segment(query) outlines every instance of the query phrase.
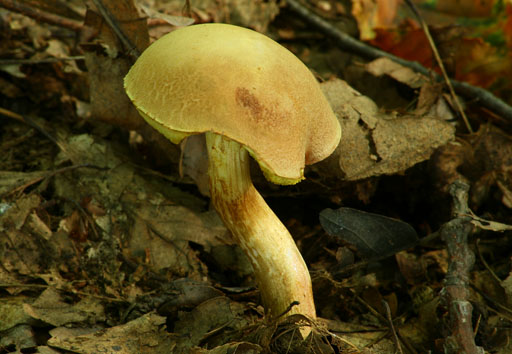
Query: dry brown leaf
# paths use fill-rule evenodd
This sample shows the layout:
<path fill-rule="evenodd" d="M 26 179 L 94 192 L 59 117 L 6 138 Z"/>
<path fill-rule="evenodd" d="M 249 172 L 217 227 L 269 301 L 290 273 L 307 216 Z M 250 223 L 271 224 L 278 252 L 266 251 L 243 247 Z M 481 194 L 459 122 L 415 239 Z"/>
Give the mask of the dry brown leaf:
<path fill-rule="evenodd" d="M 204 340 L 213 334 L 218 329 L 227 327 L 233 330 L 239 329 L 243 326 L 247 325 L 246 319 L 240 315 L 248 308 L 244 304 L 231 301 L 228 297 L 221 296 L 205 301 L 189 312 L 184 312 L 180 313 L 180 319 L 175 323 L 174 332 L 180 335 L 180 339 L 177 346 L 182 349 L 187 349 L 200 344 Z"/>
<path fill-rule="evenodd" d="M 5 79 L 0 77 L 0 92 L 1 94 L 6 96 L 11 99 L 22 97 L 24 94 L 23 90 L 11 82 Z M 2 65 L 0 65 L 0 70 L 3 70 Z"/>
<path fill-rule="evenodd" d="M 342 80 L 332 80 L 322 84 L 322 89 L 338 118 L 342 127 L 342 137 L 339 145 L 333 154 L 318 166 L 319 173 L 325 174 L 322 169 L 328 173 L 346 180 L 358 180 L 379 175 L 400 173 L 420 162 L 427 160 L 435 149 L 454 139 L 455 128 L 444 121 L 431 117 L 401 116 L 397 117 L 380 113 L 375 103 L 352 88 Z"/>
<path fill-rule="evenodd" d="M 130 214 L 133 221 L 125 251 L 131 257 L 138 255 L 144 255 L 144 260 L 155 272 L 167 268 L 170 272 L 183 276 L 200 279 L 204 267 L 198 259 L 195 253 L 189 246 L 189 240 L 201 246 L 208 252 L 212 246 L 224 244 L 231 242 L 228 232 L 219 217 L 213 212 L 198 214 L 185 207 L 169 203 L 165 199 L 160 202 L 141 201 L 135 202 L 136 197 L 127 193 L 123 197 L 124 205 L 129 205 L 129 209 L 135 208 Z"/>
<path fill-rule="evenodd" d="M 265 32 L 269 24 L 279 12 L 279 7 L 276 0 L 226 0 L 219 2 L 208 0 L 197 0 L 192 2 L 192 11 L 197 15 L 202 13 L 210 16 L 210 22 L 222 22 L 252 28 L 260 32 Z M 182 1 L 177 1 L 180 11 L 183 6 Z M 208 19 L 202 18 L 205 23 Z"/>
<path fill-rule="evenodd" d="M 139 2 L 139 6 L 142 10 L 147 16 L 149 18 L 156 19 L 160 19 L 173 26 L 178 26 L 178 27 L 191 25 L 195 22 L 192 18 L 184 16 L 177 16 L 164 13 L 157 10 L 152 7 L 148 6 L 145 4 Z"/>
<path fill-rule="evenodd" d="M 52 236 L 52 231 L 47 224 L 43 221 L 41 219 L 34 210 L 32 212 L 29 216 L 28 224 L 27 225 L 31 231 L 35 233 L 38 236 L 46 240 L 47 241 L 49 241 Z"/>
<path fill-rule="evenodd" d="M 511 303 L 512 301 L 512 271 L 501 283 L 501 285 L 505 291 L 506 295 L 507 293 L 509 303 Z"/>
<path fill-rule="evenodd" d="M 423 86 L 427 80 L 425 76 L 395 62 L 388 58 L 383 57 L 375 60 L 365 65 L 368 72 L 376 76 L 387 75 L 398 81 L 407 85 L 412 88 L 419 88 Z"/>
<path fill-rule="evenodd" d="M 0 267 L 12 274 L 17 274 L 32 275 L 41 272 L 47 264 L 48 259 L 44 259 L 46 250 L 40 246 L 46 238 L 39 239 L 25 229 L 30 223 L 30 216 L 35 208 L 39 206 L 41 202 L 41 198 L 34 194 L 30 195 L 25 195 L 8 208 L 6 212 L 0 217 L 0 244 L 4 245 L 0 249 Z"/>
<path fill-rule="evenodd" d="M 0 231 L 3 231 L 9 228 L 13 227 L 17 230 L 20 230 L 25 223 L 29 215 L 33 210 L 39 206 L 41 202 L 41 198 L 37 195 L 33 194 L 29 194 L 23 196 L 13 203 L 8 206 L 5 211 L 0 218 Z"/>
<path fill-rule="evenodd" d="M 28 297 L 22 296 L 15 297 L 2 297 L 0 300 L 0 318 L 2 319 L 0 322 L 0 333 L 5 333 L 3 332 L 14 327 L 21 324 L 25 324 L 30 322 L 31 317 L 24 312 L 23 308 L 23 304 L 30 300 Z"/>
<path fill-rule="evenodd" d="M 366 40 L 373 39 L 375 36 L 374 28 L 387 28 L 394 22 L 400 1 L 394 0 L 352 0 L 352 16 L 356 19 L 358 26 L 361 40 Z"/>
<path fill-rule="evenodd" d="M 439 149 L 432 160 L 431 166 L 438 186 L 444 191 L 456 179 L 464 179 L 472 183 L 470 198 L 472 208 L 475 209 L 490 197 L 490 191 L 495 185 L 502 192 L 501 201 L 508 208 L 512 207 L 512 137 L 504 131 L 489 125 L 481 127 L 477 133 L 446 145 Z"/>
<path fill-rule="evenodd" d="M 110 26 L 106 25 L 102 17 L 94 9 L 88 9 L 85 24 L 99 33 L 94 42 L 81 44 L 85 55 L 85 62 L 88 69 L 89 77 L 92 115 L 96 119 L 128 129 L 140 129 L 144 123 L 124 92 L 123 79 L 132 64 L 130 58 L 119 54 L 128 51 L 122 45 Z M 107 9 L 119 23 L 123 31 L 138 51 L 142 52 L 150 42 L 145 21 L 140 21 L 139 15 L 132 1 L 117 1 L 115 2 L 103 2 Z"/>
<path fill-rule="evenodd" d="M 2 336 L 0 338 L 0 348 L 6 348 L 10 346 L 14 347 L 15 346 L 18 353 L 20 353 L 25 350 L 30 350 L 37 345 L 36 333 L 33 328 L 29 325 L 25 324 L 20 324 L 20 325 L 13 327 L 6 331 L 2 333 Z"/>
<path fill-rule="evenodd" d="M 105 316 L 104 309 L 99 300 L 89 297 L 84 298 L 75 304 L 69 304 L 63 301 L 58 291 L 51 287 L 49 287 L 41 293 L 39 297 L 32 303 L 23 305 L 24 311 L 33 318 L 55 326 L 60 326 L 72 323 L 74 324 L 85 323 L 85 324 L 102 322 L 105 321 Z"/>
<path fill-rule="evenodd" d="M 229 17 L 229 22 L 238 25 L 255 29 L 257 31 L 265 33 L 271 21 L 276 17 L 279 12 L 277 1 L 273 0 L 268 1 L 260 0 L 232 0 L 228 1 L 227 0 L 228 6 L 227 12 Z"/>
<path fill-rule="evenodd" d="M 195 348 L 191 349 L 190 354 L 229 354 L 233 353 L 256 354 L 264 352 L 262 347 L 256 344 L 251 343 L 247 342 L 231 342 L 224 345 L 208 350 L 209 349 Z"/>
<path fill-rule="evenodd" d="M 405 251 L 403 251 L 396 254 L 395 257 L 400 272 L 405 279 L 409 285 L 413 285 L 424 280 L 425 270 L 425 265 L 420 262 L 415 254 Z"/>
<path fill-rule="evenodd" d="M 89 75 L 90 91 L 91 113 L 93 118 L 99 120 L 127 129 L 140 129 L 144 122 L 125 94 L 122 80 L 130 68 L 131 63 L 120 59 L 113 59 L 105 55 L 98 55 L 97 52 L 103 52 L 103 48 L 98 45 L 93 47 L 89 46 L 84 53 Z"/>
<path fill-rule="evenodd" d="M 90 334 L 65 337 L 54 336 L 48 340 L 48 345 L 77 353 L 109 353 L 113 352 L 129 354 L 131 353 L 136 354 L 166 354 L 172 352 L 175 346 L 172 339 L 172 334 L 167 333 L 165 329 L 166 318 L 153 313 L 149 313 L 137 319 L 122 325 L 100 330 Z"/>

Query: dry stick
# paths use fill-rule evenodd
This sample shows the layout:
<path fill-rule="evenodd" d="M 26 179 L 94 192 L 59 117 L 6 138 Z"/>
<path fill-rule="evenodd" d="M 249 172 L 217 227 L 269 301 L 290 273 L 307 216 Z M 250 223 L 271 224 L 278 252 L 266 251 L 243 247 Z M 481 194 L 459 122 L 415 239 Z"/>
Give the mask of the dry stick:
<path fill-rule="evenodd" d="M 398 353 L 403 354 L 403 351 L 396 331 L 394 326 L 390 308 L 388 302 L 382 299 L 382 303 L 386 311 L 386 317 L 392 333 L 393 335 L 393 340 L 397 349 Z"/>
<path fill-rule="evenodd" d="M 479 243 L 480 243 L 480 239 L 478 237 L 475 242 L 475 248 L 477 252 L 478 257 L 480 261 L 484 267 L 490 274 L 495 280 L 499 285 L 502 281 L 491 268 L 483 256 L 480 250 Z"/>
<path fill-rule="evenodd" d="M 4 8 L 11 11 L 19 13 L 34 19 L 38 21 L 65 28 L 78 32 L 82 30 L 83 26 L 82 22 L 74 20 L 67 18 L 35 8 L 26 5 L 19 1 L 9 0 L 0 0 L 0 7 Z"/>
<path fill-rule="evenodd" d="M 401 65 L 412 69 L 426 76 L 434 75 L 439 80 L 439 75 L 430 71 L 417 62 L 412 62 L 398 57 L 386 52 L 370 46 L 353 38 L 336 28 L 321 17 L 312 12 L 296 0 L 286 0 L 289 8 L 311 24 L 316 27 L 330 37 L 342 48 L 368 58 L 386 57 Z M 512 107 L 486 90 L 463 82 L 451 80 L 452 85 L 456 92 L 471 100 L 477 100 L 484 107 L 501 116 L 512 123 Z"/>
<path fill-rule="evenodd" d="M 62 150 L 62 144 L 53 136 L 49 133 L 27 116 L 21 115 L 1 107 L 0 108 L 0 114 L 9 118 L 17 120 L 26 124 L 30 126 L 35 129 L 42 134 L 56 145 Z"/>
<path fill-rule="evenodd" d="M 21 115 L 1 107 L 0 108 L 0 120 L 2 116 L 19 121 L 30 126 L 40 133 L 57 146 L 62 152 L 67 153 L 68 151 L 66 144 L 63 141 L 58 135 L 54 136 L 43 127 L 31 118 L 29 116 Z M 101 167 L 93 165 L 87 163 L 82 165 L 78 165 L 78 167 L 85 167 L 103 170 L 109 170 L 105 167 Z M 41 118 L 35 117 L 39 119 Z"/>
<path fill-rule="evenodd" d="M 91 165 L 86 163 L 84 164 L 74 165 L 66 167 L 51 171 L 45 171 L 34 175 L 32 179 L 27 181 L 20 184 L 15 184 L 8 190 L 0 194 L 0 198 L 6 197 L 19 191 L 23 191 L 28 187 L 37 183 L 44 179 L 52 177 L 58 174 L 64 173 L 73 170 L 81 168 L 89 168 L 101 170 L 106 170 L 105 168 L 97 166 Z"/>
<path fill-rule="evenodd" d="M 22 65 L 26 64 L 33 65 L 38 64 L 55 63 L 65 61 L 79 61 L 84 60 L 84 56 L 71 56 L 67 57 L 55 57 L 39 59 L 0 59 L 0 65 L 18 65 L 16 64 Z"/>
<path fill-rule="evenodd" d="M 406 0 L 406 2 L 420 23 L 423 30 L 429 42 L 430 46 L 435 58 L 438 65 L 441 70 L 443 78 L 447 85 L 453 100 L 469 132 L 472 133 L 474 132 L 472 128 L 461 104 L 457 96 L 446 71 L 442 60 L 440 56 L 435 43 L 431 35 L 428 27 L 426 23 L 411 0 Z"/>
<path fill-rule="evenodd" d="M 92 0 L 93 2 L 104 19 L 114 32 L 123 44 L 127 50 L 127 53 L 135 59 L 139 57 L 141 53 L 126 35 L 120 26 L 118 21 L 104 5 L 101 0 Z"/>
<path fill-rule="evenodd" d="M 491 309 L 501 316 L 505 318 L 510 321 L 512 321 L 512 309 L 509 308 L 499 302 L 499 301 L 488 295 L 474 285 L 470 284 L 471 288 L 481 296 L 488 302 L 490 303 L 498 309 L 496 309 L 487 305 L 488 308 Z"/>
<path fill-rule="evenodd" d="M 73 289 L 68 289 L 60 287 L 55 287 L 51 285 L 39 284 L 34 284 L 12 283 L 0 283 L 0 288 L 9 288 L 13 287 L 22 288 L 28 288 L 45 289 L 52 288 L 56 290 L 61 292 L 70 293 L 83 296 L 90 297 L 111 302 L 115 302 L 126 303 L 129 301 L 121 298 L 115 298 L 99 295 L 89 293 L 80 291 Z"/>
<path fill-rule="evenodd" d="M 472 326 L 472 306 L 468 299 L 470 295 L 469 286 L 470 271 L 475 261 L 475 256 L 468 244 L 468 236 L 472 229 L 471 218 L 465 215 L 469 212 L 468 197 L 469 185 L 457 179 L 450 187 L 450 193 L 453 198 L 453 206 L 452 211 L 454 218 L 442 226 L 440 231 L 442 240 L 446 243 L 449 259 L 449 266 L 444 282 L 444 287 L 441 292 L 441 297 L 449 310 L 449 328 L 451 332 L 445 341 L 444 347 L 445 353 L 484 354 L 483 348 L 476 346 Z"/>

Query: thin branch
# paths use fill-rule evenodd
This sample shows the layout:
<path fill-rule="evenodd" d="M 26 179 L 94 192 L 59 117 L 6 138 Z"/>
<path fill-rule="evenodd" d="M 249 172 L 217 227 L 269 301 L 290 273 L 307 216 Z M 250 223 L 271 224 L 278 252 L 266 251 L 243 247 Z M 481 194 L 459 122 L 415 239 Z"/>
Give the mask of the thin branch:
<path fill-rule="evenodd" d="M 1 107 L 0 108 L 0 114 L 9 118 L 14 119 L 18 121 L 23 122 L 28 125 L 35 129 L 42 134 L 60 148 L 65 151 L 62 146 L 62 143 L 57 140 L 54 136 L 44 129 L 30 118 L 27 116 L 16 113 Z"/>
<path fill-rule="evenodd" d="M 87 297 L 90 297 L 111 302 L 127 303 L 129 301 L 121 298 L 116 298 L 94 294 L 89 293 L 73 289 L 69 289 L 61 287 L 56 287 L 52 285 L 40 284 L 34 284 L 12 283 L 0 283 L 0 288 L 24 288 L 43 289 L 52 288 L 56 290 L 61 292 L 74 294 Z"/>
<path fill-rule="evenodd" d="M 453 199 L 452 211 L 454 218 L 442 226 L 440 231 L 441 237 L 446 244 L 449 257 L 449 266 L 444 282 L 444 286 L 441 292 L 441 298 L 448 308 L 449 312 L 449 325 L 450 335 L 446 337 L 444 348 L 446 354 L 455 353 L 484 354 L 483 348 L 476 346 L 472 326 L 472 313 L 473 307 L 469 300 L 470 293 L 469 288 L 470 273 L 475 261 L 475 256 L 468 244 L 468 238 L 472 229 L 471 218 L 465 215 L 469 212 L 468 199 L 469 185 L 459 180 L 450 185 L 450 193 Z"/>
<path fill-rule="evenodd" d="M 382 303 L 385 309 L 386 313 L 386 318 L 389 326 L 393 335 L 393 340 L 399 354 L 404 354 L 396 331 L 394 326 L 390 308 L 388 302 L 383 299 L 382 298 Z"/>
<path fill-rule="evenodd" d="M 430 33 L 428 26 L 418 11 L 416 7 L 411 0 L 406 0 L 406 2 L 413 12 L 416 17 L 420 23 L 423 30 L 429 42 L 430 46 L 435 58 L 438 65 L 442 73 L 443 78 L 449 90 L 456 107 L 460 114 L 469 132 L 472 133 L 474 132 L 459 100 L 451 83 L 451 79 L 449 78 L 442 60 L 437 49 L 437 47 Z"/>
<path fill-rule="evenodd" d="M 111 28 L 123 44 L 127 50 L 128 54 L 136 59 L 140 56 L 141 53 L 124 32 L 121 27 L 118 21 L 104 5 L 101 0 L 92 0 L 95 5 L 103 18 Z"/>
<path fill-rule="evenodd" d="M 21 1 L 7 0 L 0 0 L 0 7 L 4 8 L 11 11 L 19 13 L 34 19 L 38 21 L 65 28 L 78 32 L 83 29 L 83 24 L 82 22 L 63 17 L 52 13 L 47 12 L 37 8 L 34 8 L 22 3 Z"/>
<path fill-rule="evenodd" d="M 54 57 L 39 59 L 0 59 L 0 65 L 16 65 L 21 64 L 19 65 L 27 64 L 32 65 L 37 64 L 50 63 L 54 63 L 64 61 L 80 61 L 84 60 L 84 56 L 70 56 L 68 57 Z"/>
<path fill-rule="evenodd" d="M 380 57 L 386 57 L 404 66 L 412 69 L 424 75 L 429 76 L 433 75 L 439 80 L 440 78 L 438 74 L 430 71 L 417 62 L 412 62 L 398 57 L 391 54 L 368 45 L 351 37 L 333 26 L 328 22 L 308 9 L 297 0 L 286 0 L 289 8 L 300 16 L 305 20 L 333 39 L 338 46 L 359 55 L 372 59 Z M 512 107 L 486 90 L 479 87 L 472 86 L 468 83 L 450 80 L 456 92 L 467 98 L 469 100 L 478 101 L 482 106 L 512 122 Z"/>

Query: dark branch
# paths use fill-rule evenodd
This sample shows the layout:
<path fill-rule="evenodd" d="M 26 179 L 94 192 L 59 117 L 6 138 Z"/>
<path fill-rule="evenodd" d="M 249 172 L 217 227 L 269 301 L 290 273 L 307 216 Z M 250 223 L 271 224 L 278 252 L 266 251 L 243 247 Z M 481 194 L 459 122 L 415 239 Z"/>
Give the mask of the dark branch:
<path fill-rule="evenodd" d="M 417 62 L 408 61 L 368 45 L 351 37 L 333 26 L 328 22 L 305 7 L 297 0 L 287 0 L 288 7 L 308 22 L 323 32 L 334 40 L 338 46 L 344 49 L 367 58 L 372 59 L 380 57 L 386 57 L 404 66 L 412 69 L 424 75 L 429 76 L 434 75 L 438 81 L 440 79 L 439 75 L 429 70 Z M 452 85 L 457 93 L 472 101 L 476 101 L 484 107 L 508 120 L 512 122 L 512 107 L 486 90 L 469 84 L 451 79 Z"/>

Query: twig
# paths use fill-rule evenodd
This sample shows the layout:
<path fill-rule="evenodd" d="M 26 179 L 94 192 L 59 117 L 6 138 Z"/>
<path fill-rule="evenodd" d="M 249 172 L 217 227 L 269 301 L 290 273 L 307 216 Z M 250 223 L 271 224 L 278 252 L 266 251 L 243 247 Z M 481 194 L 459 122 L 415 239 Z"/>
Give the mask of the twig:
<path fill-rule="evenodd" d="M 84 60 L 84 56 L 70 56 L 68 57 L 64 57 L 60 58 L 58 57 L 54 57 L 39 59 L 0 59 L 0 65 L 4 65 L 31 64 L 29 65 L 48 63 L 52 63 L 64 61 L 79 61 Z"/>
<path fill-rule="evenodd" d="M 364 260 L 348 265 L 347 265 L 342 268 L 330 273 L 331 275 L 335 276 L 339 276 L 343 274 L 351 273 L 355 271 L 363 268 L 367 266 L 370 261 L 374 262 L 382 260 L 392 256 L 393 255 L 386 255 L 384 256 L 373 257 L 370 259 Z M 418 240 L 414 246 L 422 246 L 422 247 L 426 246 L 431 242 L 439 238 L 440 234 L 439 230 L 438 230 Z M 315 271 L 311 271 L 312 276 L 317 274 Z M 413 245 L 410 246 L 412 249 Z"/>
<path fill-rule="evenodd" d="M 445 341 L 444 347 L 445 353 L 484 354 L 483 348 L 476 346 L 472 326 L 472 306 L 469 300 L 469 273 L 475 262 L 475 256 L 468 245 L 468 236 L 472 229 L 471 218 L 465 215 L 469 213 L 468 198 L 469 185 L 457 179 L 450 187 L 450 193 L 453 198 L 453 206 L 452 211 L 454 218 L 442 226 L 440 231 L 442 240 L 446 243 L 449 257 L 449 266 L 444 282 L 444 287 L 441 292 L 441 297 L 449 310 L 449 327 L 451 332 Z"/>
<path fill-rule="evenodd" d="M 382 303 L 386 311 L 386 315 L 387 321 L 389 325 L 393 335 L 393 339 L 397 348 L 397 349 L 400 354 L 404 354 L 396 331 L 394 326 L 390 308 L 388 302 L 382 299 Z"/>
<path fill-rule="evenodd" d="M 484 267 L 495 280 L 498 284 L 501 284 L 502 281 L 490 267 L 489 265 L 483 256 L 480 250 L 479 243 L 480 245 L 480 239 L 477 239 L 475 243 L 475 247 L 477 252 L 478 257 L 480 261 Z"/>
<path fill-rule="evenodd" d="M 93 2 L 104 19 L 114 32 L 123 44 L 127 50 L 128 54 L 136 59 L 140 56 L 141 53 L 124 32 L 121 28 L 118 21 L 104 5 L 101 0 L 92 0 Z"/>
<path fill-rule="evenodd" d="M 100 170 L 108 170 L 108 168 L 101 167 L 92 165 L 86 163 L 84 164 L 74 165 L 61 168 L 56 170 L 50 171 L 41 171 L 29 172 L 26 174 L 30 174 L 30 180 L 23 180 L 18 184 L 13 185 L 10 189 L 4 192 L 0 192 L 0 198 L 3 198 L 19 191 L 23 191 L 28 187 L 37 183 L 43 180 L 43 179 L 50 178 L 58 174 L 65 173 L 76 169 L 83 168 L 90 168 Z"/>
<path fill-rule="evenodd" d="M 4 8 L 11 11 L 19 13 L 34 19 L 38 21 L 65 28 L 78 32 L 83 29 L 83 24 L 82 22 L 63 17 L 55 14 L 44 11 L 40 9 L 31 7 L 25 4 L 20 1 L 8 0 L 0 0 L 0 7 Z"/>
<path fill-rule="evenodd" d="M 406 2 L 420 23 L 423 30 L 429 42 L 430 46 L 435 58 L 438 65 L 441 70 L 443 78 L 449 90 L 456 107 L 460 114 L 469 132 L 472 133 L 474 132 L 459 100 L 451 83 L 451 81 L 445 69 L 445 67 L 437 49 L 437 47 L 431 35 L 428 27 L 426 23 L 414 4 L 411 0 L 406 0 Z"/>
<path fill-rule="evenodd" d="M 474 284 L 470 284 L 472 289 L 485 299 L 487 301 L 497 308 L 498 309 L 492 309 L 501 316 L 506 318 L 510 321 L 512 321 L 512 309 L 500 303 L 500 301 L 496 300 L 481 290 L 476 286 Z M 487 305 L 490 308 L 494 308 L 492 307 Z M 498 312 L 498 311 L 502 311 L 503 312 Z"/>
<path fill-rule="evenodd" d="M 3 115 L 12 119 L 19 120 L 17 121 L 23 122 L 35 129 L 42 134 L 60 148 L 64 150 L 61 143 L 53 136 L 36 123 L 30 118 L 27 116 L 22 115 L 0 107 L 0 115 Z"/>
<path fill-rule="evenodd" d="M 404 66 L 412 69 L 426 76 L 434 75 L 435 79 L 439 79 L 439 74 L 430 71 L 417 62 L 413 62 L 403 59 L 391 54 L 368 45 L 353 38 L 336 28 L 319 16 L 312 12 L 296 0 L 286 0 L 289 8 L 300 16 L 306 21 L 316 27 L 334 40 L 338 46 L 362 56 L 370 58 L 386 57 Z M 473 86 L 467 83 L 451 80 L 454 89 L 458 93 L 470 100 L 477 101 L 484 107 L 501 116 L 509 121 L 512 121 L 512 107 L 486 90 L 479 87 Z"/>
<path fill-rule="evenodd" d="M 128 301 L 124 299 L 105 296 L 93 294 L 72 289 L 68 289 L 60 287 L 56 287 L 51 285 L 41 284 L 34 284 L 12 283 L 0 283 L 0 288 L 8 288 L 13 287 L 42 289 L 53 288 L 58 291 L 68 293 L 70 293 L 82 296 L 90 297 L 111 302 L 127 303 Z"/>

